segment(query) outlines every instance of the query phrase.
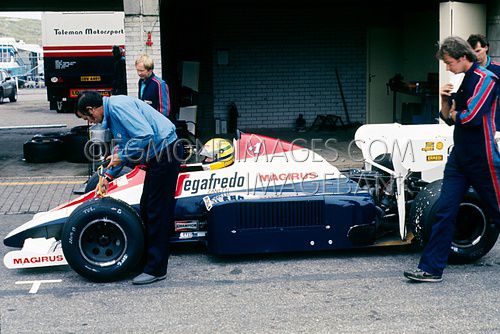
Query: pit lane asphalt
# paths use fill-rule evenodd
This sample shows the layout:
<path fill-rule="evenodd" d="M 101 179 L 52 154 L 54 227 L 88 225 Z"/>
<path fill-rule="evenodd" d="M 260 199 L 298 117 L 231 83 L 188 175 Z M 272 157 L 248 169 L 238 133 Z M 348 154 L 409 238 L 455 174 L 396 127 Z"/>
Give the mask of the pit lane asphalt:
<path fill-rule="evenodd" d="M 259 256 L 219 257 L 206 254 L 202 249 L 177 249 L 171 257 L 167 280 L 140 287 L 131 285 L 129 280 L 103 284 L 88 282 L 67 267 L 25 270 L 0 270 L 1 333 L 8 333 L 283 333 L 496 333 L 500 332 L 499 309 L 500 246 L 498 244 L 489 254 L 475 264 L 448 266 L 443 283 L 433 284 L 415 284 L 407 282 L 402 275 L 402 269 L 414 267 L 418 259 L 418 254 L 400 248 Z M 12 215 L 0 225 L 0 234 L 4 235 L 13 228 L 28 219 L 31 215 Z M 34 280 L 63 280 L 59 283 L 43 283 L 36 294 L 27 293 L 32 286 L 15 283 Z M 5 254 L 7 248 L 1 244 L 0 253 Z"/>
<path fill-rule="evenodd" d="M 167 280 L 141 287 L 132 286 L 129 280 L 103 284 L 88 282 L 66 266 L 32 270 L 8 270 L 2 265 L 0 271 L 0 333 L 138 333 L 142 332 L 181 333 L 404 333 L 438 332 L 445 333 L 500 333 L 500 293 L 498 288 L 500 281 L 500 246 L 498 241 L 493 250 L 485 257 L 473 264 L 448 266 L 443 282 L 436 284 L 412 284 L 403 279 L 402 271 L 414 267 L 420 254 L 401 247 L 314 253 L 301 253 L 274 255 L 221 257 L 206 254 L 203 248 L 187 248 L 175 249 L 170 261 Z M 47 169 L 43 166 L 36 166 L 37 170 L 29 170 L 29 177 L 84 177 L 87 167 L 66 164 Z M 31 218 L 31 214 L 12 213 L 0 215 L 0 236 L 4 236 L 13 229 Z M 16 166 L 15 170 L 25 172 L 27 167 L 15 158 L 5 158 L 0 166 L 1 176 L 15 177 L 15 173 L 2 167 Z M 1 139 L 5 144 L 0 147 L 0 156 L 7 156 L 15 142 L 21 142 L 32 134 L 22 132 L 9 139 Z M 36 293 L 29 293 L 32 284 L 15 284 L 34 280 L 62 280 L 58 283 L 42 283 Z M 1 243 L 0 250 L 2 257 L 10 250 Z M 5 102 L 0 108 L 0 114 L 10 106 Z"/>

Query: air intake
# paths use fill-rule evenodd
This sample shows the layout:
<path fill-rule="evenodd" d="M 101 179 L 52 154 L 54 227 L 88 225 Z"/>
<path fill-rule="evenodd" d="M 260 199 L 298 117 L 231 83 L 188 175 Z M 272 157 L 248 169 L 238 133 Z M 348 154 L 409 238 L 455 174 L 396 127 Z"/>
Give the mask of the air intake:
<path fill-rule="evenodd" d="M 321 198 L 317 200 L 297 201 L 271 201 L 243 202 L 236 204 L 235 209 L 236 218 L 234 228 L 239 229 L 255 229 L 278 228 L 289 228 L 313 226 L 321 225 L 324 221 L 324 200 Z"/>

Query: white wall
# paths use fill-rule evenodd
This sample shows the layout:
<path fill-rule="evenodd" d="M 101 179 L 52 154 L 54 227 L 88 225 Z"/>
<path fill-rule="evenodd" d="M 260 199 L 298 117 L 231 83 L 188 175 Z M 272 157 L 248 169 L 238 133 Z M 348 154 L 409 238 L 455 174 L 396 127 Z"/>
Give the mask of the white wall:
<path fill-rule="evenodd" d="M 252 128 L 293 128 L 297 117 L 301 112 L 310 126 L 318 114 L 334 114 L 346 119 L 335 71 L 338 68 L 344 94 L 351 121 L 365 121 L 366 87 L 365 83 L 366 61 L 366 34 L 365 27 L 342 17 L 348 17 L 350 13 L 335 13 L 320 7 L 293 8 L 261 6 L 217 7 L 213 17 L 213 82 L 214 118 L 227 119 L 228 106 L 229 102 L 235 102 L 239 112 L 238 127 L 245 129 Z M 228 50 L 228 65 L 217 65 L 217 50 Z"/>
<path fill-rule="evenodd" d="M 126 53 L 127 85 L 128 91 L 128 95 L 137 97 L 138 89 L 137 83 L 139 79 L 135 70 L 135 59 L 142 54 L 149 54 L 153 59 L 155 63 L 155 67 L 154 72 L 161 77 L 162 69 L 161 54 L 160 31 L 159 6 L 159 0 L 124 0 L 125 24 L 125 33 L 126 39 L 125 43 Z M 147 32 L 151 32 L 153 46 L 146 46 Z"/>

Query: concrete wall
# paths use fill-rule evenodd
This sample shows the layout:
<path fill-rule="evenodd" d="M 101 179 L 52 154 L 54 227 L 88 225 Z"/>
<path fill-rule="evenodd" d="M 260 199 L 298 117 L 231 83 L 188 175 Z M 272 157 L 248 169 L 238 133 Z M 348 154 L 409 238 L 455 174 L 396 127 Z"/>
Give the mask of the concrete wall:
<path fill-rule="evenodd" d="M 496 61 L 500 61 L 500 1 L 496 0 L 497 1 L 491 1 L 487 6 L 487 36 L 490 44 L 489 49 L 489 55 Z"/>
<path fill-rule="evenodd" d="M 125 40 L 128 95 L 133 96 L 137 96 L 138 92 L 138 85 L 137 87 L 138 77 L 135 68 L 135 59 L 142 54 L 149 54 L 153 59 L 155 63 L 154 73 L 161 76 L 162 72 L 160 32 L 159 5 L 159 0 L 124 0 L 125 24 L 125 28 L 126 42 Z M 148 32 L 151 32 L 153 46 L 146 46 Z"/>
<path fill-rule="evenodd" d="M 351 121 L 365 121 L 366 89 L 365 79 L 366 67 L 366 27 L 362 24 L 357 24 L 341 19 L 355 13 L 334 13 L 319 7 L 288 8 L 284 7 L 227 7 L 220 7 L 213 11 L 213 98 L 214 118 L 227 119 L 228 103 L 235 102 L 241 115 L 237 123 L 240 128 L 292 128 L 299 113 L 303 113 L 308 125 L 311 125 L 318 114 L 333 114 L 341 116 L 345 120 L 343 107 L 334 68 L 338 69 Z M 219 51 L 227 52 L 229 65 L 217 65 Z"/>

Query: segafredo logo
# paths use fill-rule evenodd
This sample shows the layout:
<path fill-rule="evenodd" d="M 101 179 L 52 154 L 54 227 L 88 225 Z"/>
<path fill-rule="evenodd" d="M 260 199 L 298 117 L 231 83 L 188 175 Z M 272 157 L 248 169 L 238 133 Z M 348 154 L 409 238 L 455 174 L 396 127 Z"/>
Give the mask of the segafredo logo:
<path fill-rule="evenodd" d="M 183 191 L 188 192 L 192 194 L 196 194 L 201 191 L 203 192 L 218 189 L 222 189 L 239 187 L 243 187 L 245 183 L 245 177 L 237 174 L 239 172 L 235 172 L 233 176 L 229 177 L 216 177 L 216 173 L 212 173 L 209 178 L 204 179 L 200 179 L 190 180 L 188 175 L 184 180 L 183 187 Z"/>
<path fill-rule="evenodd" d="M 37 256 L 21 258 L 14 258 L 13 261 L 15 265 L 26 264 L 48 263 L 53 263 L 65 261 L 63 255 L 55 255 L 53 256 Z"/>

